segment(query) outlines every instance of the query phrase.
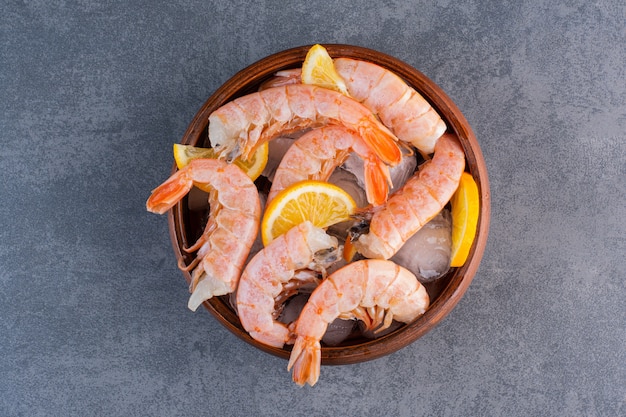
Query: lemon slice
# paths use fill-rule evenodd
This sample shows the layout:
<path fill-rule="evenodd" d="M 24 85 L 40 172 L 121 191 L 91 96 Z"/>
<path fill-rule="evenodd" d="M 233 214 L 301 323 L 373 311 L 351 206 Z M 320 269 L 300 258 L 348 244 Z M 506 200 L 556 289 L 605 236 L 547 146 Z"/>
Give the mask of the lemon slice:
<path fill-rule="evenodd" d="M 461 177 L 460 184 L 451 200 L 452 216 L 452 244 L 451 267 L 459 267 L 463 265 L 466 260 L 475 237 L 477 224 L 479 215 L 479 194 L 477 185 L 472 176 L 468 173 L 464 172 Z"/>
<path fill-rule="evenodd" d="M 303 84 L 309 84 L 337 91 L 343 94 L 348 95 L 347 89 L 344 81 L 337 72 L 334 66 L 333 61 L 327 51 L 323 46 L 316 44 L 309 49 L 302 66 L 302 72 L 301 76 Z"/>
<path fill-rule="evenodd" d="M 307 220 L 311 221 L 317 227 L 324 228 L 348 220 L 356 208 L 356 203 L 348 193 L 339 187 L 326 182 L 306 180 L 297 183 L 283 190 L 270 202 L 265 211 L 261 226 L 262 240 L 264 245 L 269 244 L 272 240 L 299 224 Z"/>
<path fill-rule="evenodd" d="M 174 144 L 173 147 L 174 159 L 179 170 L 188 165 L 191 160 L 201 158 L 216 158 L 216 154 L 212 148 L 201 148 L 190 145 Z M 267 142 L 263 143 L 255 152 L 249 160 L 243 160 L 239 158 L 235 159 L 233 163 L 242 168 L 253 181 L 257 179 L 267 164 L 269 147 Z"/>

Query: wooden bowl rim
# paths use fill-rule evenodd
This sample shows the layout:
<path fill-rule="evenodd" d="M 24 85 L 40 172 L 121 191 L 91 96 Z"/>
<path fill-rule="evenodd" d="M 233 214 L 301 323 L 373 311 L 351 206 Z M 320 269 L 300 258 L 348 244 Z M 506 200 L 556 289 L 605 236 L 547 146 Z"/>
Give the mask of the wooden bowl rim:
<path fill-rule="evenodd" d="M 332 58 L 345 57 L 373 62 L 396 73 L 417 90 L 439 113 L 448 125 L 448 130 L 457 134 L 466 154 L 467 168 L 478 184 L 480 195 L 480 213 L 475 240 L 465 265 L 455 269 L 448 285 L 425 313 L 414 321 L 387 335 L 350 346 L 322 347 L 322 365 L 352 364 L 372 360 L 392 353 L 412 343 L 434 327 L 455 307 L 465 293 L 477 271 L 486 246 L 490 219 L 490 194 L 487 168 L 478 142 L 468 122 L 455 104 L 439 86 L 415 68 L 392 56 L 364 47 L 342 44 L 324 44 Z M 196 145 L 207 129 L 209 114 L 221 105 L 237 97 L 255 91 L 249 87 L 255 87 L 280 70 L 299 67 L 311 45 L 304 45 L 272 54 L 248 66 L 237 73 L 216 90 L 199 109 L 184 134 L 181 143 Z M 256 341 L 244 330 L 233 310 L 219 298 L 213 298 L 202 304 L 218 321 L 239 338 L 265 352 L 285 359 L 289 358 L 291 347 L 275 348 Z M 184 208 L 180 202 L 168 214 L 169 231 L 174 251 L 178 262 L 184 257 L 181 247 L 187 243 L 184 239 Z M 185 279 L 190 282 L 190 274 L 184 272 Z M 172 173 L 177 169 L 174 163 Z"/>

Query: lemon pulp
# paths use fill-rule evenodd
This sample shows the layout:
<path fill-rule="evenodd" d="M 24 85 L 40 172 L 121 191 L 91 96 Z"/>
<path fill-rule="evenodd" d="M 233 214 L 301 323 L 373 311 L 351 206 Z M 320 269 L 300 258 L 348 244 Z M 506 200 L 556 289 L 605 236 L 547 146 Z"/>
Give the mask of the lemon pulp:
<path fill-rule="evenodd" d="M 325 228 L 337 223 L 348 220 L 356 208 L 356 203 L 348 193 L 339 187 L 329 183 L 320 181 L 305 180 L 297 183 L 281 191 L 267 206 L 261 225 L 262 240 L 265 245 L 288 230 L 304 221 L 310 220 L 316 227 Z"/>
<path fill-rule="evenodd" d="M 302 73 L 301 77 L 304 84 L 309 84 L 334 90 L 346 95 L 348 94 L 345 82 L 337 72 L 332 59 L 325 48 L 317 43 L 309 49 L 302 66 Z"/>

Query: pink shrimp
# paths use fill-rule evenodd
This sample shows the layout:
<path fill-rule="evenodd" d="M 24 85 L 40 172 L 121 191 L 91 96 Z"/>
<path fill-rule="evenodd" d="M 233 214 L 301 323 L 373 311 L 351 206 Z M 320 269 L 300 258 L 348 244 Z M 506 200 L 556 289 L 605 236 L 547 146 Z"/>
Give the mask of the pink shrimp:
<path fill-rule="evenodd" d="M 193 246 L 186 250 L 190 252 L 197 251 L 196 257 L 190 265 L 180 269 L 189 270 L 193 269 L 190 287 L 191 295 L 187 306 L 194 312 L 200 304 L 214 296 L 229 294 L 235 290 L 245 261 L 258 232 L 261 210 L 258 190 L 246 173 L 237 166 L 218 159 L 196 159 L 173 175 L 153 191 L 146 204 L 147 210 L 161 215 L 171 208 L 189 192 L 194 184 L 210 185 L 209 202 L 210 208 L 209 219 L 202 235 Z"/>
<path fill-rule="evenodd" d="M 319 378 L 321 361 L 321 348 L 320 341 L 331 322 L 337 318 L 362 320 L 369 330 L 375 329 L 379 331 L 388 327 L 394 320 L 405 323 L 411 322 L 426 311 L 430 303 L 430 299 L 426 290 L 412 273 L 391 261 L 381 260 L 362 260 L 347 265 L 330 275 L 314 290 L 295 323 L 294 330 L 296 337 L 288 365 L 288 370 L 293 369 L 293 380 L 299 385 L 309 384 L 313 386 Z"/>
<path fill-rule="evenodd" d="M 352 150 L 364 160 L 364 174 L 367 197 L 369 203 L 376 206 L 386 202 L 390 180 L 388 168 L 365 143 L 360 136 L 353 133 L 340 126 L 331 125 L 309 131 L 293 143 L 283 157 L 276 171 L 268 198 L 268 202 L 276 196 L 280 191 L 301 180 L 317 180 L 326 181 L 336 167 L 343 163 Z"/>
<path fill-rule="evenodd" d="M 339 257 L 337 239 L 326 234 L 323 230 L 313 226 L 311 222 L 306 221 L 279 236 L 253 257 L 246 267 L 240 279 L 236 295 L 238 313 L 242 326 L 254 339 L 271 346 L 281 347 L 286 343 L 292 343 L 287 325 L 276 320 L 277 300 L 283 300 L 282 294 L 294 279 L 299 279 L 295 272 L 304 269 L 323 270 Z"/>
<path fill-rule="evenodd" d="M 423 97 L 396 74 L 376 64 L 365 61 L 346 58 L 336 58 L 333 62 L 336 70 L 343 80 L 351 97 L 363 104 L 379 117 L 382 122 L 401 140 L 414 146 L 424 154 L 432 154 L 436 142 L 446 130 L 446 125 L 439 115 Z M 300 69 L 277 72 L 276 76 L 265 83 L 264 87 L 276 86 L 301 83 Z"/>
<path fill-rule="evenodd" d="M 392 194 L 384 206 L 375 211 L 369 223 L 369 233 L 353 236 L 353 244 L 357 251 L 368 258 L 388 259 L 395 254 L 410 237 L 441 211 L 448 202 L 456 190 L 465 166 L 465 159 L 463 149 L 454 135 L 445 133 L 437 142 L 433 158 L 422 165 L 417 173 L 398 191 Z"/>
<path fill-rule="evenodd" d="M 213 146 L 219 151 L 221 156 L 231 159 L 241 155 L 245 159 L 249 157 L 257 146 L 283 133 L 293 132 L 310 127 L 317 127 L 329 124 L 338 124 L 360 135 L 364 140 L 385 163 L 395 165 L 401 160 L 402 156 L 394 135 L 365 106 L 346 96 L 334 91 L 310 85 L 295 84 L 265 89 L 236 99 L 215 110 L 209 117 L 209 138 Z"/>
<path fill-rule="evenodd" d="M 401 140 L 411 144 L 423 153 L 428 154 L 432 153 L 437 141 L 446 130 L 446 125 L 439 115 L 423 97 L 396 74 L 380 66 L 369 62 L 345 58 L 338 58 L 334 60 L 335 69 L 344 80 L 349 93 L 354 99 L 361 102 L 379 116 L 381 121 Z"/>

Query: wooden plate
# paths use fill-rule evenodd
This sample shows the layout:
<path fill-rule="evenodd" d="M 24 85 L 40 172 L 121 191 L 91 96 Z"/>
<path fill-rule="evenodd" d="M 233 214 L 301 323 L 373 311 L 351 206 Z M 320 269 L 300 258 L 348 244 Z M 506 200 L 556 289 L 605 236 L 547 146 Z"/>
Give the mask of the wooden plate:
<path fill-rule="evenodd" d="M 456 105 L 437 85 L 416 69 L 395 58 L 376 51 L 361 47 L 337 44 L 324 45 L 332 57 L 345 57 L 370 61 L 395 72 L 418 91 L 439 113 L 446 123 L 450 132 L 454 132 L 459 138 L 466 155 L 466 171 L 470 172 L 478 184 L 480 195 L 480 216 L 475 240 L 468 259 L 463 267 L 453 269 L 445 276 L 431 284 L 425 284 L 432 301 L 428 311 L 412 323 L 405 325 L 393 332 L 376 339 L 356 338 L 335 347 L 322 346 L 322 364 L 331 365 L 356 363 L 374 359 L 394 352 L 417 340 L 450 313 L 466 291 L 476 273 L 486 245 L 490 218 L 490 197 L 487 170 L 479 145 L 470 126 Z M 194 117 L 180 143 L 198 146 L 208 146 L 207 129 L 209 116 L 215 109 L 237 97 L 256 91 L 259 85 L 279 70 L 300 67 L 311 44 L 283 51 L 262 59 L 239 72 L 226 82 L 207 100 Z M 198 215 L 188 210 L 186 198 L 169 211 L 168 219 L 170 235 L 177 260 L 188 264 L 194 256 L 184 252 L 182 248 L 194 242 L 201 231 Z M 204 303 L 205 308 L 228 329 L 243 340 L 265 352 L 288 359 L 291 349 L 290 345 L 280 349 L 264 345 L 251 338 L 241 325 L 235 313 L 224 298 L 216 297 Z M 189 273 L 183 273 L 188 283 L 191 278 Z"/>

